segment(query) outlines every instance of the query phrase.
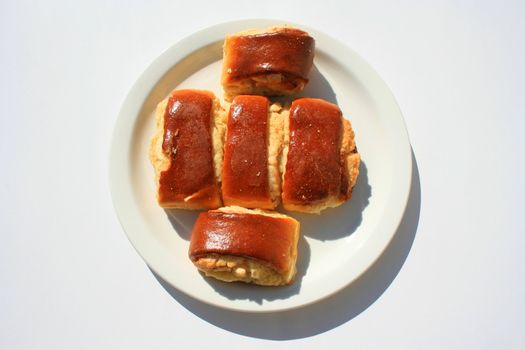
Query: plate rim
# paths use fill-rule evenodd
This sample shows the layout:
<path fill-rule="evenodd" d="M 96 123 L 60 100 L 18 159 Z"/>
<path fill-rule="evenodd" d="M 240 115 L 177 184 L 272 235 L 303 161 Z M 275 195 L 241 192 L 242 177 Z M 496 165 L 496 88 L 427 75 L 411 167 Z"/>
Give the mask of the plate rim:
<path fill-rule="evenodd" d="M 123 101 L 117 118 L 114 124 L 109 153 L 109 184 L 113 206 L 122 228 L 131 244 L 147 265 L 151 269 L 160 277 L 179 291 L 201 302 L 228 310 L 259 313 L 283 311 L 307 306 L 329 297 L 350 285 L 368 271 L 385 251 L 398 230 L 407 206 L 412 178 L 412 153 L 406 124 L 400 109 L 388 85 L 370 65 L 360 56 L 344 43 L 314 28 L 288 21 L 269 19 L 246 19 L 221 23 L 200 30 L 171 45 L 152 61 L 136 80 Z M 190 293 L 179 285 L 175 285 L 163 272 L 150 247 L 144 246 L 144 239 L 137 234 L 144 225 L 136 218 L 126 215 L 130 208 L 125 209 L 133 200 L 132 192 L 124 187 L 126 182 L 121 179 L 122 169 L 129 168 L 131 161 L 129 150 L 125 145 L 131 141 L 122 135 L 133 135 L 136 121 L 146 100 L 159 80 L 171 69 L 192 53 L 224 38 L 225 34 L 235 32 L 252 27 L 265 27 L 283 24 L 288 24 L 304 29 L 312 34 L 316 40 L 341 49 L 352 57 L 352 62 L 360 65 L 360 71 L 364 71 L 376 87 L 380 89 L 387 104 L 392 118 L 396 119 L 402 143 L 397 146 L 405 151 L 396 154 L 403 159 L 404 167 L 398 167 L 402 174 L 396 185 L 400 205 L 396 206 L 393 211 L 388 211 L 391 229 L 368 242 L 375 253 L 373 258 L 367 261 L 358 273 L 340 283 L 331 291 L 305 301 L 289 302 L 284 305 L 272 305 L 272 301 L 268 301 L 261 305 L 250 303 L 250 307 L 241 307 L 232 301 L 227 304 L 215 302 Z M 295 299 L 291 297 L 285 301 Z M 343 55 L 337 55 L 338 59 Z"/>

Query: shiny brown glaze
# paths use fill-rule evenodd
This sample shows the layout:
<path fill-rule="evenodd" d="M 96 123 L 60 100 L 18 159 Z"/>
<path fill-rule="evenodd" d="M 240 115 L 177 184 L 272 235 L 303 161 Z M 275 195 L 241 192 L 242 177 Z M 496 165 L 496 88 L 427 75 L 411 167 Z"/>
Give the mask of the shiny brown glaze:
<path fill-rule="evenodd" d="M 225 46 L 226 69 L 228 73 L 223 79 L 223 83 L 233 82 L 248 77 L 276 73 L 283 74 L 293 86 L 295 79 L 307 82 L 307 78 L 313 62 L 315 41 L 307 33 L 297 29 L 283 28 L 277 31 L 251 35 L 232 36 L 227 38 Z"/>
<path fill-rule="evenodd" d="M 342 130 L 342 115 L 340 110 L 337 106 L 322 100 L 309 98 L 303 98 L 294 101 L 291 106 L 289 118 L 289 147 L 284 178 L 282 198 L 284 203 L 289 203 L 303 205 L 310 205 L 333 196 L 339 197 L 342 190 L 341 181 L 344 176 L 342 169 L 340 150 Z"/>
<path fill-rule="evenodd" d="M 347 171 L 344 169 L 347 169 L 347 162 L 346 158 L 342 153 L 340 158 L 341 170 L 341 178 L 340 195 L 340 199 L 345 200 L 350 199 L 352 195 L 352 188 L 350 188 L 349 183 L 349 177 Z"/>
<path fill-rule="evenodd" d="M 164 135 L 162 147 L 163 152 L 170 158 L 170 168 L 160 173 L 159 186 L 159 203 L 173 204 L 180 203 L 183 207 L 194 208 L 215 208 L 221 205 L 219 190 L 214 173 L 211 133 L 210 135 L 213 101 L 213 96 L 210 92 L 195 90 L 179 90 L 172 93 L 167 104 L 164 117 Z"/>
<path fill-rule="evenodd" d="M 268 216 L 259 214 L 231 213 L 226 213 L 218 211 L 211 211 L 200 214 L 193 228 L 189 250 L 189 256 L 194 261 L 199 258 L 212 253 L 232 255 L 252 258 L 268 264 L 278 271 L 286 271 L 289 267 L 293 252 L 295 234 L 298 223 L 294 219 Z"/>
<path fill-rule="evenodd" d="M 222 192 L 225 205 L 238 205 L 246 207 L 273 208 L 269 190 L 268 167 L 268 99 L 261 96 L 236 96 L 230 108 L 227 125 L 227 135 L 225 144 L 222 177 Z"/>

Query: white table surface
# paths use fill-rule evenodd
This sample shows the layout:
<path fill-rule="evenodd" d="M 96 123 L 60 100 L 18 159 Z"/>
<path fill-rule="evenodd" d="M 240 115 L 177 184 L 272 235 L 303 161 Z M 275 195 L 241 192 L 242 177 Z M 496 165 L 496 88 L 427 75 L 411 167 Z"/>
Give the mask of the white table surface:
<path fill-rule="evenodd" d="M 112 2 L 4 1 L 0 4 L 0 160 L 0 220 L 2 224 L 0 250 L 0 349 L 180 349 L 193 348 L 264 349 L 274 347 L 386 349 L 525 349 L 525 227 L 523 199 L 525 195 L 525 147 L 520 140 L 525 128 L 525 8 L 524 2 L 426 1 L 315 1 L 206 2 L 194 1 L 116 1 Z M 292 312 L 259 315 L 225 311 L 197 302 L 157 280 L 128 241 L 114 213 L 108 186 L 108 154 L 113 126 L 123 99 L 138 76 L 163 50 L 193 32 L 221 22 L 254 17 L 284 19 L 314 27 L 346 43 L 372 65 L 392 89 L 406 120 L 416 165 L 410 203 L 403 223 L 384 255 L 362 278 L 330 299 Z"/>

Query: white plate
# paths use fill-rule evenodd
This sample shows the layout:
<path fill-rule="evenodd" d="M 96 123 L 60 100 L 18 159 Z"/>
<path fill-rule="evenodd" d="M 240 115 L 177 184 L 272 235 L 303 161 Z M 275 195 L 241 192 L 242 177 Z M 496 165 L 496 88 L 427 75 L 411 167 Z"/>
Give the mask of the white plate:
<path fill-rule="evenodd" d="M 315 68 L 311 75 L 311 82 L 302 95 L 324 98 L 338 103 L 346 117 L 351 120 L 356 134 L 357 145 L 362 158 L 361 173 L 351 201 L 338 208 L 327 210 L 320 215 L 293 215 L 302 222 L 302 237 L 299 244 L 298 274 L 294 285 L 288 287 L 270 288 L 235 283 L 229 284 L 202 277 L 192 265 L 187 255 L 191 228 L 198 213 L 189 211 L 166 212 L 155 203 L 154 172 L 148 160 L 149 141 L 154 131 L 154 107 L 174 88 L 198 88 L 211 90 L 221 97 L 220 76 L 223 37 L 227 34 L 254 27 L 265 27 L 283 23 L 269 20 L 245 20 L 217 25 L 194 34 L 171 47 L 153 62 L 139 78 L 129 93 L 121 109 L 114 131 L 110 156 L 110 184 L 115 208 L 122 225 L 132 244 L 150 267 L 165 280 L 179 290 L 206 303 L 234 310 L 262 312 L 290 309 L 314 302 L 333 294 L 359 277 L 381 254 L 395 233 L 404 212 L 408 197 L 411 178 L 411 151 L 407 133 L 401 113 L 390 91 L 375 71 L 359 56 L 341 43 L 316 30 L 303 26 L 316 40 Z"/>

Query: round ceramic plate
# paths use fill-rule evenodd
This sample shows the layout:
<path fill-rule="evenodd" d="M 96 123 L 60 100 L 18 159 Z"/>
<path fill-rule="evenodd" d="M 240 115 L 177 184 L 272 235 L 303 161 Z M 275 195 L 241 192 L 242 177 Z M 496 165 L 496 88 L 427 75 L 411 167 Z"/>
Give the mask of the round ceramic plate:
<path fill-rule="evenodd" d="M 395 233 L 400 222 L 407 202 L 411 180 L 411 151 L 407 133 L 401 113 L 390 91 L 375 71 L 361 58 L 345 45 L 314 29 L 299 25 L 316 39 L 315 66 L 310 76 L 310 83 L 300 96 L 323 98 L 338 104 L 353 126 L 362 160 L 358 182 L 354 190 L 352 200 L 337 208 L 325 210 L 321 215 L 304 215 L 288 213 L 301 221 L 301 233 L 296 281 L 292 286 L 274 288 L 234 283 L 226 283 L 203 277 L 188 259 L 189 236 L 198 212 L 177 210 L 165 211 L 156 204 L 153 168 L 148 159 L 149 142 L 154 132 L 154 108 L 175 88 L 209 89 L 222 98 L 220 79 L 223 39 L 225 35 L 250 28 L 263 28 L 284 23 L 268 20 L 245 20 L 217 25 L 196 33 L 169 48 L 150 65 L 133 86 L 122 107 L 114 130 L 110 158 L 110 184 L 115 208 L 123 228 L 137 251 L 154 271 L 175 288 L 201 301 L 220 307 L 241 311 L 264 312 L 282 310 L 303 306 L 329 296 L 349 284 L 366 271 L 382 253 Z"/>

